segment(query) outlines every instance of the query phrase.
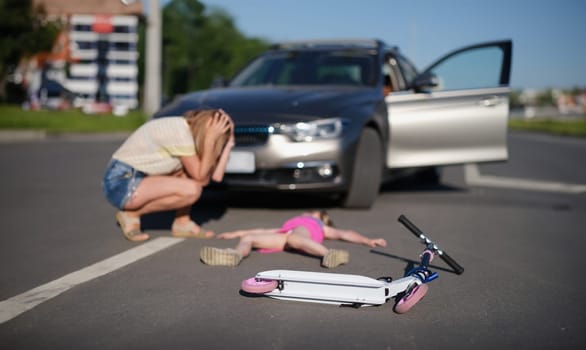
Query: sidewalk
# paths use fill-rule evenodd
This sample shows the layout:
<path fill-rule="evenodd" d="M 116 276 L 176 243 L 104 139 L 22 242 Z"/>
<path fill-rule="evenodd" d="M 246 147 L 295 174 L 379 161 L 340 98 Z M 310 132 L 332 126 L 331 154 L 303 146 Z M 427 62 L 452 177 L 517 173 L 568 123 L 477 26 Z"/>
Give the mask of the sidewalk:
<path fill-rule="evenodd" d="M 0 129 L 0 143 L 37 142 L 52 140 L 79 141 L 121 141 L 127 138 L 131 132 L 93 133 L 48 133 L 44 130 L 20 130 Z"/>

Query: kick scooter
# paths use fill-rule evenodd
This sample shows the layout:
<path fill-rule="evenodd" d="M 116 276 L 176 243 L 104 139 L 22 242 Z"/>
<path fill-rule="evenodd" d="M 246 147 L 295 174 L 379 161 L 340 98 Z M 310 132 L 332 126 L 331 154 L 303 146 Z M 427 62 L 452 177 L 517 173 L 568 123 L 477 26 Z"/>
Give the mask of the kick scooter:
<path fill-rule="evenodd" d="M 240 286 L 243 291 L 252 294 L 258 294 L 278 299 L 331 304 L 356 307 L 382 305 L 394 298 L 396 302 L 394 308 L 395 312 L 402 314 L 408 311 L 419 301 L 424 297 L 428 290 L 428 283 L 437 278 L 439 274 L 430 271 L 428 267 L 434 256 L 438 256 L 452 268 L 457 275 L 462 274 L 465 269 L 433 242 L 417 227 L 402 214 L 397 220 L 422 241 L 426 246 L 420 256 L 420 264 L 406 273 L 404 277 L 394 281 L 389 276 L 376 279 L 358 275 L 312 272 L 288 270 L 273 270 L 260 272 L 254 277 L 244 280 Z"/>

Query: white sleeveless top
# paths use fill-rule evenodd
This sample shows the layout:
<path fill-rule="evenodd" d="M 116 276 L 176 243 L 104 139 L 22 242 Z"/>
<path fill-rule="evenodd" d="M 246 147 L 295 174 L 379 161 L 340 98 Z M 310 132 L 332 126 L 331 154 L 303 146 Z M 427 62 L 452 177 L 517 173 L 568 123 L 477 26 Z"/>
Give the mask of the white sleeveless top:
<path fill-rule="evenodd" d="M 123 162 L 138 170 L 150 175 L 166 175 L 181 169 L 182 165 L 179 157 L 184 156 L 191 156 L 196 154 L 193 137 L 188 124 L 184 117 L 167 117 L 163 118 L 150 120 L 141 126 L 132 134 L 128 138 L 111 157 Z"/>

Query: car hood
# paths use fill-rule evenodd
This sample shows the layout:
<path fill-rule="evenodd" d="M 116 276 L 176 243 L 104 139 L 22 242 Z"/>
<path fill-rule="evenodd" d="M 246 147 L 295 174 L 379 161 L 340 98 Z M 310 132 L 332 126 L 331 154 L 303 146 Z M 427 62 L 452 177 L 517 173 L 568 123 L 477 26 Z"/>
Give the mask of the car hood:
<path fill-rule="evenodd" d="M 264 124 L 268 123 L 306 121 L 321 118 L 348 116 L 356 112 L 357 107 L 373 105 L 373 100 L 382 100 L 382 95 L 376 88 L 362 87 L 310 87 L 249 87 L 245 88 L 228 88 L 214 89 L 197 92 L 182 96 L 156 113 L 154 118 L 175 115 L 182 115 L 186 110 L 208 108 L 222 108 L 231 116 L 236 124 Z"/>

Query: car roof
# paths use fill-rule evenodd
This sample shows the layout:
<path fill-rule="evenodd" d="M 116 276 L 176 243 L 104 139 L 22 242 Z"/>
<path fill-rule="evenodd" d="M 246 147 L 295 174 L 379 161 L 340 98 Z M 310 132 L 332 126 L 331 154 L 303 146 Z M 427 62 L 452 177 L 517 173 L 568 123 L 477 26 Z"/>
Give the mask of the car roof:
<path fill-rule="evenodd" d="M 274 50 L 290 50 L 313 49 L 369 49 L 378 50 L 383 48 L 392 49 L 397 49 L 396 47 L 392 47 L 380 40 L 376 39 L 319 39 L 317 40 L 295 41 L 284 42 L 273 44 L 271 48 Z"/>

